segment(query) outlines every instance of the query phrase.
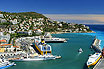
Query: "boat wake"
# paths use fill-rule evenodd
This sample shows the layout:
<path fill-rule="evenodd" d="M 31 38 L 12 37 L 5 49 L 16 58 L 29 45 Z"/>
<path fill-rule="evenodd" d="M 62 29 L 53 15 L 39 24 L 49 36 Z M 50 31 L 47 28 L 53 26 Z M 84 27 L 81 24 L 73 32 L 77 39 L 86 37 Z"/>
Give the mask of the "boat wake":
<path fill-rule="evenodd" d="M 76 55 L 78 56 L 83 52 L 80 52 Z"/>

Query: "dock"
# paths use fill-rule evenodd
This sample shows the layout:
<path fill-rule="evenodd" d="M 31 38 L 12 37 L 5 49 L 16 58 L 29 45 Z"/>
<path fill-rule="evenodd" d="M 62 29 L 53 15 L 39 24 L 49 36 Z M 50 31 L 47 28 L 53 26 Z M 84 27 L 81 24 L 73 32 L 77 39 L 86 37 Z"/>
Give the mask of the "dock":
<path fill-rule="evenodd" d="M 101 40 L 95 38 L 91 46 L 91 48 L 93 48 L 96 52 L 100 52 L 101 54 L 102 51 L 100 47 Z"/>
<path fill-rule="evenodd" d="M 104 69 L 104 59 L 101 59 L 94 67 L 93 69 Z"/>
<path fill-rule="evenodd" d="M 97 52 L 102 53 L 102 51 L 100 47 L 101 40 L 100 40 L 96 38 L 95 38 L 91 46 L 91 48 L 92 48 Z M 101 59 L 100 59 L 96 65 L 95 65 L 93 69 L 104 69 L 104 58 L 103 58 Z"/>

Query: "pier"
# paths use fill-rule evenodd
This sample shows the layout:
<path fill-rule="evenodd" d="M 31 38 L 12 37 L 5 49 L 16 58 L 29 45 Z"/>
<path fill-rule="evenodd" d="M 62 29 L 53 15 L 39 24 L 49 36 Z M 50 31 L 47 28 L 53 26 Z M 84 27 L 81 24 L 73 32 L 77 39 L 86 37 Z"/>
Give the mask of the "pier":
<path fill-rule="evenodd" d="M 102 51 L 100 47 L 101 40 L 100 40 L 96 38 L 95 38 L 92 44 L 91 48 L 92 48 L 97 52 L 103 53 L 102 52 Z M 96 65 L 95 65 L 93 69 L 104 69 L 104 59 L 100 59 Z"/>
<path fill-rule="evenodd" d="M 101 48 L 100 47 L 101 40 L 95 38 L 91 46 L 91 48 L 92 48 L 97 52 L 102 52 Z"/>

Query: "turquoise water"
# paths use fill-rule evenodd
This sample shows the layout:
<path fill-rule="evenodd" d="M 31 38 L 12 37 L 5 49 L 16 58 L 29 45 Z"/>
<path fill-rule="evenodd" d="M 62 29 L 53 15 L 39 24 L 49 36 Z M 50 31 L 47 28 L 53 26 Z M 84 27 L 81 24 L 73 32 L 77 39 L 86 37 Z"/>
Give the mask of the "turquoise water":
<path fill-rule="evenodd" d="M 68 41 L 65 43 L 49 43 L 52 47 L 52 51 L 54 52 L 51 52 L 55 55 L 60 55 L 63 57 L 60 59 L 55 60 L 41 61 L 25 62 L 16 62 L 17 65 L 9 68 L 7 69 L 24 69 L 22 68 L 27 69 L 84 69 L 88 68 L 86 66 L 86 62 L 88 58 L 88 55 L 94 52 L 95 51 L 91 51 L 90 47 L 92 42 L 93 42 L 94 36 L 90 35 L 75 33 L 68 33 L 64 34 L 53 34 L 54 37 L 68 38 Z M 81 48 L 82 48 L 84 52 L 80 54 L 78 53 L 78 49 Z"/>
<path fill-rule="evenodd" d="M 101 48 L 103 48 L 104 42 L 104 25 L 89 25 L 91 26 L 89 27 L 97 33 L 74 33 L 58 34 L 53 34 L 54 37 L 56 37 L 64 38 L 68 39 L 66 43 L 49 43 L 52 47 L 52 51 L 54 52 L 51 52 L 55 55 L 61 55 L 62 57 L 61 59 L 53 60 L 45 61 L 41 61 L 25 62 L 16 62 L 17 65 L 9 68 L 7 69 L 24 69 L 22 68 L 27 69 L 87 69 L 86 64 L 86 63 L 88 59 L 88 55 L 94 53 L 93 49 L 92 52 L 90 48 L 92 42 L 93 42 L 94 37 L 95 39 L 95 34 L 97 38 L 103 41 L 101 43 Z M 81 48 L 82 48 L 84 52 L 80 54 L 78 53 L 78 49 Z"/>

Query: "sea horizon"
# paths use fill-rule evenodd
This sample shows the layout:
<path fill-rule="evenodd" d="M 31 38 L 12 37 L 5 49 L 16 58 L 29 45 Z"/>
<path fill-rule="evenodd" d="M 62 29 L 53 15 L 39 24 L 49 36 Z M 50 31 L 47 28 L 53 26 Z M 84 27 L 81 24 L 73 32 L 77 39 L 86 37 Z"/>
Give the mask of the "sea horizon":
<path fill-rule="evenodd" d="M 104 25 L 104 14 L 42 14 L 49 18 L 53 20 L 59 21 L 63 21 L 69 23 L 76 23 L 81 24 L 94 25 Z"/>

